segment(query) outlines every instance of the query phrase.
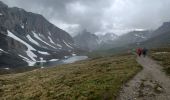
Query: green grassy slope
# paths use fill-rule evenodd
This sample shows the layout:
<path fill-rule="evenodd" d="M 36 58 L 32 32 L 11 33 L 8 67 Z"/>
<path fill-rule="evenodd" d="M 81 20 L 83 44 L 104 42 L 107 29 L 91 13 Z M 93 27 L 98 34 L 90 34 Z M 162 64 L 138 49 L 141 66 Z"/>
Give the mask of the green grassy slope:
<path fill-rule="evenodd" d="M 22 73 L 17 74 L 1 75 L 0 78 L 0 99 L 9 100 L 40 100 L 38 99 L 45 100 L 90 100 L 99 100 L 108 99 L 106 100 L 114 99 L 117 95 L 119 91 L 122 84 L 132 77 L 141 69 L 140 65 L 136 62 L 135 57 L 131 55 L 122 55 L 120 56 L 115 56 L 102 58 L 98 58 L 85 61 L 81 61 L 73 64 L 62 65 L 57 67 L 45 69 L 38 69 L 33 71 Z"/>

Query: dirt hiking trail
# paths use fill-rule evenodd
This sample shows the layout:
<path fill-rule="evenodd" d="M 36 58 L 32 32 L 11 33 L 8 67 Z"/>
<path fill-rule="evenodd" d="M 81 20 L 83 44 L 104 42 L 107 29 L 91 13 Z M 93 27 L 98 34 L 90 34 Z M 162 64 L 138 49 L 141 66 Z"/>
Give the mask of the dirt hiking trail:
<path fill-rule="evenodd" d="M 170 100 L 170 78 L 168 76 L 167 77 L 163 71 L 162 73 L 162 67 L 155 62 L 155 61 L 148 57 L 138 57 L 137 60 L 138 63 L 143 66 L 143 70 L 140 72 L 131 80 L 123 86 L 121 92 L 120 90 L 120 94 L 117 99 L 118 100 Z"/>

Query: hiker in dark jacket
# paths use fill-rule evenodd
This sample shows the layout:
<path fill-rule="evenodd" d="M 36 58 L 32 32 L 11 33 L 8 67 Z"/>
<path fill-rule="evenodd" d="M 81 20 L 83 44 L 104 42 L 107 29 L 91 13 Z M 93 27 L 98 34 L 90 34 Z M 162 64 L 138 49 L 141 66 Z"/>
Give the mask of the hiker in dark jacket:
<path fill-rule="evenodd" d="M 147 51 L 149 51 L 145 48 L 143 48 L 142 53 L 144 57 L 147 55 Z"/>

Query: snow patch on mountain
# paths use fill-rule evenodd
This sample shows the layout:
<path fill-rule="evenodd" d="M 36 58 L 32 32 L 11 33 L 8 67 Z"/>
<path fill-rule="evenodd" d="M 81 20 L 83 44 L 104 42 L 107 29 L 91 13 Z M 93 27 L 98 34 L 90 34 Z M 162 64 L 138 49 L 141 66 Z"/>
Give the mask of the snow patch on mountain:
<path fill-rule="evenodd" d="M 59 47 L 61 47 L 59 49 L 63 47 L 59 44 L 55 44 Z"/>
<path fill-rule="evenodd" d="M 0 51 L 4 52 L 3 48 L 2 50 L 1 48 Z"/>
<path fill-rule="evenodd" d="M 32 32 L 33 34 L 35 38 L 36 38 L 47 45 L 55 49 L 57 49 L 57 48 L 51 45 L 43 40 L 33 31 Z"/>
<path fill-rule="evenodd" d="M 13 34 L 13 33 L 8 30 L 8 35 L 6 35 L 22 43 L 27 46 L 28 49 L 31 50 L 35 50 L 33 47 L 21 39 Z"/>
<path fill-rule="evenodd" d="M 52 44 L 55 44 L 53 40 L 52 41 L 51 37 L 48 36 L 48 38 Z"/>
<path fill-rule="evenodd" d="M 7 33 L 8 31 L 8 35 L 6 35 L 20 42 L 26 46 L 27 47 L 27 51 L 26 52 L 29 57 L 30 57 L 32 61 L 36 61 L 34 57 L 38 57 L 31 51 L 35 51 L 37 50 L 30 45 L 18 37 L 13 34 L 13 33 L 8 30 Z"/>
<path fill-rule="evenodd" d="M 73 52 L 72 56 L 76 56 L 75 52 L 74 54 Z"/>
<path fill-rule="evenodd" d="M 24 29 L 24 25 L 21 25 L 21 28 Z"/>
<path fill-rule="evenodd" d="M 45 39 L 45 36 L 44 35 L 39 33 L 38 35 L 41 39 Z"/>
<path fill-rule="evenodd" d="M 147 38 L 143 36 L 138 34 L 135 34 L 136 37 L 139 37 L 144 39 Z"/>
<path fill-rule="evenodd" d="M 49 35 L 52 36 L 51 32 L 48 32 Z"/>
<path fill-rule="evenodd" d="M 0 53 L 4 52 L 2 53 L 9 53 L 0 48 Z"/>
<path fill-rule="evenodd" d="M 28 58 L 23 56 L 19 54 L 18 57 L 19 55 L 22 59 L 23 57 L 23 60 L 30 60 Z"/>
<path fill-rule="evenodd" d="M 32 51 L 28 49 L 26 52 L 27 54 L 31 59 L 31 60 L 36 61 L 35 58 L 37 58 L 37 57 Z"/>
<path fill-rule="evenodd" d="M 21 55 L 17 55 L 20 56 L 22 58 L 24 58 L 22 59 L 28 63 L 28 66 L 34 66 L 36 62 L 34 61 L 29 60 L 28 58 Z"/>
<path fill-rule="evenodd" d="M 58 61 L 60 59 L 50 59 L 52 60 L 48 60 L 51 62 Z"/>
<path fill-rule="evenodd" d="M 25 36 L 29 39 L 28 40 L 37 45 L 40 46 L 40 44 L 36 41 L 33 39 L 32 39 L 30 35 Z"/>
<path fill-rule="evenodd" d="M 35 38 L 39 39 L 37 40 L 43 41 L 37 34 L 37 32 L 36 34 L 33 30 L 32 32 Z"/>
<path fill-rule="evenodd" d="M 50 55 L 48 52 L 40 51 L 37 52 L 44 55 Z"/>
<path fill-rule="evenodd" d="M 72 47 L 63 40 L 64 43 L 67 47 L 72 48 L 74 47 Z"/>

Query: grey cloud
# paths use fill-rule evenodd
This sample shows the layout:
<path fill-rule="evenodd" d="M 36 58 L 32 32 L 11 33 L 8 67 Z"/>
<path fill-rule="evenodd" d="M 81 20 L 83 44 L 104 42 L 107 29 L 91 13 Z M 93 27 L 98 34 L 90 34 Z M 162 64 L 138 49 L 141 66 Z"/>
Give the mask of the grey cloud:
<path fill-rule="evenodd" d="M 170 21 L 170 11 L 169 13 L 170 5 L 170 0 L 2 0 L 10 6 L 15 6 L 23 8 L 26 10 L 44 15 L 49 21 L 72 34 L 73 35 L 79 31 L 83 29 L 86 29 L 94 33 L 96 32 L 100 33 L 110 31 L 120 33 L 128 31 L 126 30 L 137 29 L 154 29 L 161 25 L 162 23 L 166 21 Z"/>

